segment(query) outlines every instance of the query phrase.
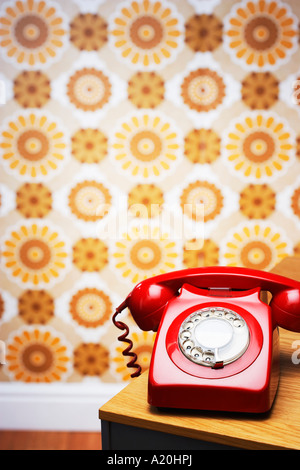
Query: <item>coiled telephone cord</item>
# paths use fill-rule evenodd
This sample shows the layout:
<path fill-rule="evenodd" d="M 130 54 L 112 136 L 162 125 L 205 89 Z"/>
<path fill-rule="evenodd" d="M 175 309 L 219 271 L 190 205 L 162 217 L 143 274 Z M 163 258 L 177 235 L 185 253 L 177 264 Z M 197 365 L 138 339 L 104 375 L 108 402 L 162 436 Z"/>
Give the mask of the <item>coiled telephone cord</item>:
<path fill-rule="evenodd" d="M 125 330 L 123 334 L 118 337 L 118 340 L 123 342 L 128 343 L 128 347 L 123 350 L 122 355 L 133 358 L 128 362 L 127 367 L 130 368 L 137 368 L 136 372 L 132 373 L 131 376 L 133 378 L 138 377 L 141 373 L 141 366 L 137 362 L 137 355 L 133 352 L 131 350 L 133 346 L 133 342 L 128 338 L 129 332 L 129 328 L 126 324 L 121 321 L 116 320 L 117 315 L 118 315 L 127 307 L 126 300 L 120 306 L 116 308 L 115 314 L 113 316 L 113 322 L 116 327 L 121 330 Z"/>

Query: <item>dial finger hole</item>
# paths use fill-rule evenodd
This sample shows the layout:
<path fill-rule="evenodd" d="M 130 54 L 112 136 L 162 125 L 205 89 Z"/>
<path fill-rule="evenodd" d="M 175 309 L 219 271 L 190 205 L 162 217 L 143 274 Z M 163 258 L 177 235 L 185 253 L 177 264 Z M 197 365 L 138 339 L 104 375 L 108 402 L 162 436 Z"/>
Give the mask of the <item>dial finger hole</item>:
<path fill-rule="evenodd" d="M 190 331 L 188 330 L 184 330 L 181 334 L 180 336 L 182 340 L 185 340 L 183 341 L 190 339 L 191 337 L 192 336 Z"/>
<path fill-rule="evenodd" d="M 233 322 L 233 326 L 237 328 L 242 328 L 244 325 L 245 324 L 243 320 L 239 319 L 235 319 Z"/>
<path fill-rule="evenodd" d="M 186 323 L 185 324 L 184 326 L 185 330 L 189 330 L 193 328 L 194 326 L 193 322 L 190 321 Z"/>
<path fill-rule="evenodd" d="M 183 345 L 184 349 L 187 351 L 191 351 L 194 346 L 194 343 L 190 340 L 188 340 L 184 342 Z"/>
<path fill-rule="evenodd" d="M 202 350 L 200 348 L 196 348 L 196 347 L 192 349 L 191 352 L 192 357 L 196 360 L 201 360 L 202 358 Z"/>

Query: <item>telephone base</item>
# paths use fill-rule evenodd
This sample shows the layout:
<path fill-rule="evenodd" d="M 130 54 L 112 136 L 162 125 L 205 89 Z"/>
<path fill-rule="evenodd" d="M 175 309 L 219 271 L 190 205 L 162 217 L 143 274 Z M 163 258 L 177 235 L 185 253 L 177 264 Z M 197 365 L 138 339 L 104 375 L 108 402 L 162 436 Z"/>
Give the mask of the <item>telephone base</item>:
<path fill-rule="evenodd" d="M 233 412 L 256 413 L 264 413 L 270 410 L 275 398 L 279 380 L 279 336 L 277 327 L 273 333 L 273 349 L 269 364 L 267 364 L 262 356 L 262 364 L 257 360 L 248 368 L 233 376 L 217 379 L 195 377 L 180 370 L 170 361 L 169 365 L 162 374 L 157 368 L 151 367 L 149 372 L 148 393 L 148 404 L 160 408 L 172 408 Z M 218 369 L 216 373 L 222 370 Z"/>
<path fill-rule="evenodd" d="M 252 390 L 234 389 L 221 387 L 213 389 L 208 383 L 196 386 L 187 383 L 183 386 L 179 384 L 154 386 L 149 385 L 148 400 L 149 404 L 158 408 L 165 408 L 188 409 L 207 411 L 234 412 L 253 413 L 264 413 L 270 410 L 273 404 L 275 397 L 278 383 L 275 378 L 264 390 Z"/>
<path fill-rule="evenodd" d="M 270 409 L 274 400 L 279 380 L 279 337 L 278 328 L 273 327 L 270 307 L 259 299 L 260 290 L 256 289 L 238 294 L 230 298 L 205 295 L 198 289 L 186 285 L 178 298 L 169 304 L 157 335 L 149 371 L 148 402 L 155 407 L 254 413 L 264 413 Z M 241 354 L 237 355 L 223 367 L 214 367 L 214 362 L 209 358 L 211 366 L 205 364 L 205 356 L 193 358 L 193 350 L 201 356 L 201 345 L 222 346 L 224 340 L 228 341 L 224 350 L 231 351 L 229 345 L 237 340 Z M 220 327 L 222 335 L 209 335 L 212 323 L 214 333 Z M 242 331 L 247 332 L 248 327 L 249 343 L 244 343 L 247 338 Z M 235 328 L 238 332 L 238 340 L 233 339 Z M 238 321 L 238 327 L 231 326 Z"/>

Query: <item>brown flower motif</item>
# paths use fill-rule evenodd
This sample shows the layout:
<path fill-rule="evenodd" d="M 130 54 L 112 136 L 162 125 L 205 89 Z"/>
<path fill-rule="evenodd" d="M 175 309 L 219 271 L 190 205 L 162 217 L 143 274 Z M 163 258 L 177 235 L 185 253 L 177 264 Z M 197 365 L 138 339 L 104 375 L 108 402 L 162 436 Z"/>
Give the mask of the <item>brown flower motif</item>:
<path fill-rule="evenodd" d="M 46 104 L 50 98 L 51 90 L 50 82 L 49 78 L 45 74 L 40 71 L 26 71 L 28 70 L 22 72 L 15 78 L 14 83 L 14 97 L 18 104 L 24 108 L 40 108 Z"/>
<path fill-rule="evenodd" d="M 75 349 L 74 354 L 74 367 L 76 371 L 85 376 L 101 376 L 109 367 L 109 351 L 105 347 L 100 344 L 90 343 L 82 343 Z"/>
<path fill-rule="evenodd" d="M 29 218 L 43 218 L 49 213 L 52 208 L 52 195 L 48 188 L 41 183 L 26 183 L 17 190 L 16 196 L 16 208 L 24 217 Z"/>
<path fill-rule="evenodd" d="M 102 270 L 108 262 L 108 249 L 104 242 L 98 239 L 90 238 L 83 238 L 76 243 L 73 248 L 73 262 L 77 267 L 80 271 L 86 271 L 90 272 Z"/>
<path fill-rule="evenodd" d="M 153 217 L 157 216 L 161 212 L 164 201 L 163 193 L 159 187 L 152 184 L 139 184 L 132 188 L 128 195 L 128 206 L 131 212 L 136 217 Z"/>
<path fill-rule="evenodd" d="M 54 313 L 54 303 L 53 299 L 50 294 L 43 290 L 26 290 L 19 298 L 19 314 L 22 318 L 25 323 L 30 324 L 37 323 L 41 324 L 45 324 L 53 317 Z"/>
<path fill-rule="evenodd" d="M 80 129 L 72 136 L 71 143 L 72 154 L 76 159 L 82 163 L 98 163 L 106 157 L 107 153 L 107 142 L 108 140 L 104 133 L 96 129 L 88 128 L 84 129 Z"/>
<path fill-rule="evenodd" d="M 210 129 L 194 129 L 185 136 L 184 142 L 184 153 L 187 158 L 193 163 L 198 163 L 202 164 L 214 162 L 220 155 L 221 144 L 220 146 L 221 139 L 218 134 L 214 130 Z"/>
<path fill-rule="evenodd" d="M 300 258 L 300 242 L 299 242 L 294 246 L 293 250 L 293 254 L 296 256 L 299 256 Z"/>
<path fill-rule="evenodd" d="M 300 136 L 297 136 L 296 141 L 296 155 L 299 159 L 300 157 Z"/>
<path fill-rule="evenodd" d="M 82 51 L 83 50 L 88 51 L 99 50 L 107 41 L 108 37 L 107 28 L 107 24 L 105 20 L 100 16 L 96 14 L 89 13 L 85 14 L 80 13 L 73 19 L 70 25 L 70 40 L 74 45 L 77 48 Z"/>
<path fill-rule="evenodd" d="M 161 103 L 164 98 L 164 94 L 165 90 L 164 85 L 164 81 L 159 75 L 152 71 L 153 72 L 138 72 L 129 79 L 128 86 L 128 99 L 138 108 L 155 108 Z"/>
<path fill-rule="evenodd" d="M 213 51 L 222 43 L 223 26 L 222 22 L 213 14 L 195 14 L 186 22 L 185 27 L 185 42 L 193 51 L 198 52 L 202 52 Z"/>
<path fill-rule="evenodd" d="M 183 249 L 183 264 L 188 268 L 192 268 L 210 266 L 214 266 L 218 265 L 219 261 L 219 248 L 215 242 L 211 239 L 207 239 L 203 241 L 203 247 L 198 249 L 188 249 L 190 244 L 186 244 Z M 196 243 L 196 240 L 190 240 L 189 243 L 192 242 L 192 244 Z"/>
<path fill-rule="evenodd" d="M 261 73 L 263 72 L 251 72 L 242 82 L 242 99 L 246 105 L 252 109 L 268 109 L 275 104 L 278 99 L 279 89 L 279 82 L 274 75 L 269 72 Z"/>
<path fill-rule="evenodd" d="M 272 188 L 265 184 L 262 185 L 258 184 L 250 184 L 242 191 L 240 195 L 240 199 L 239 203 L 241 212 L 249 219 L 264 219 L 270 216 L 275 209 L 276 200 L 276 196 Z"/>
<path fill-rule="evenodd" d="M 299 219 L 300 217 L 300 188 L 298 188 L 294 190 L 291 201 L 291 206 L 294 213 Z"/>

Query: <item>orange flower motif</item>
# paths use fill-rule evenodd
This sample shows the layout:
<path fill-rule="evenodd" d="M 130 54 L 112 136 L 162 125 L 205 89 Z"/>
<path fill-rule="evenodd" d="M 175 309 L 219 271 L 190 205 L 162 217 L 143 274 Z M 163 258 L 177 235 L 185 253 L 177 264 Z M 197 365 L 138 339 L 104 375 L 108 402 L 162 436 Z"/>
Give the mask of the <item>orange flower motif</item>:
<path fill-rule="evenodd" d="M 65 272 L 67 267 L 68 255 L 66 248 L 66 243 L 59 233 L 55 231 L 47 224 L 33 224 L 29 223 L 20 225 L 15 229 L 11 229 L 9 236 L 5 237 L 1 255 L 3 267 L 9 274 L 23 286 L 29 285 L 36 286 L 57 282 Z"/>
<path fill-rule="evenodd" d="M 250 1 L 244 4 L 239 3 L 234 6 L 226 22 L 225 35 L 227 48 L 232 57 L 239 62 L 240 65 L 254 69 L 260 70 L 278 66 L 285 60 L 289 58 L 294 51 L 297 45 L 298 27 L 297 28 L 298 21 L 291 11 L 289 6 L 279 0 L 273 1 L 255 0 L 257 1 Z"/>
<path fill-rule="evenodd" d="M 177 13 L 173 4 L 167 2 L 143 0 L 139 2 L 133 1 L 130 3 L 126 2 L 121 4 L 112 22 L 111 38 L 113 47 L 123 60 L 134 66 L 146 69 L 155 68 L 158 66 L 165 65 L 176 57 L 182 43 L 183 35 L 182 31 L 181 18 Z"/>
<path fill-rule="evenodd" d="M 7 60 L 13 61 L 15 65 L 24 66 L 34 68 L 47 65 L 55 59 L 64 49 L 67 43 L 67 35 L 66 22 L 58 4 L 47 1 L 22 0 L 20 1 L 11 2 L 9 7 L 4 2 L 0 14 L 0 49 Z"/>
<path fill-rule="evenodd" d="M 102 291 L 98 289 L 85 287 L 74 294 L 70 302 L 70 312 L 74 320 L 79 324 L 87 328 L 95 328 L 105 323 L 109 318 L 112 313 L 112 304 L 109 297 Z"/>
<path fill-rule="evenodd" d="M 37 111 L 33 113 L 26 110 L 5 124 L 1 133 L 0 142 L 1 155 L 3 163 L 8 172 L 15 174 L 21 179 L 33 180 L 47 178 L 53 175 L 53 172 L 58 171 L 66 160 L 67 156 L 67 137 L 65 132 L 60 123 L 48 113 Z"/>
<path fill-rule="evenodd" d="M 213 184 L 206 181 L 200 181 L 198 180 L 193 183 L 190 183 L 182 192 L 180 200 L 182 209 L 187 216 L 194 220 L 202 220 L 202 210 L 200 214 L 197 211 L 197 205 L 204 205 L 204 221 L 212 220 L 221 212 L 223 205 L 223 196 L 220 190 Z"/>
<path fill-rule="evenodd" d="M 111 196 L 109 191 L 103 184 L 96 181 L 89 181 L 85 180 L 71 189 L 69 196 L 69 206 L 73 214 L 78 218 L 85 221 L 96 221 L 102 218 L 106 215 L 111 204 Z"/>
<path fill-rule="evenodd" d="M 83 69 L 77 71 L 71 76 L 67 86 L 67 93 L 71 102 L 75 105 L 75 107 L 84 111 L 95 111 L 102 108 L 108 101 L 111 95 L 111 85 L 107 76 L 101 71 L 94 68 L 88 68 L 84 67 Z"/>
<path fill-rule="evenodd" d="M 230 129 L 226 131 L 225 142 L 225 151 L 228 163 L 233 170 L 247 178 L 258 180 L 264 177 L 269 178 L 274 177 L 283 172 L 292 161 L 294 145 L 293 131 L 286 122 L 274 113 L 264 112 L 249 112 L 240 117 L 236 122 L 231 122 Z"/>
<path fill-rule="evenodd" d="M 133 176 L 142 178 L 157 177 L 167 171 L 171 170 L 180 157 L 181 142 L 181 138 L 178 130 L 173 123 L 166 119 L 164 115 L 158 112 L 149 111 L 146 113 L 139 111 L 129 117 L 120 124 L 115 131 L 112 143 L 112 150 L 114 159 L 117 165 Z"/>
<path fill-rule="evenodd" d="M 25 382 L 48 382 L 46 383 L 62 381 L 69 372 L 71 364 L 71 359 L 65 339 L 60 336 L 56 331 L 49 327 L 27 327 L 17 332 L 7 343 L 7 353 L 6 357 L 7 363 L 7 370 L 14 380 Z"/>
<path fill-rule="evenodd" d="M 176 250 L 176 245 L 175 241 L 171 240 L 168 233 L 161 233 L 161 229 L 158 225 L 151 227 L 145 224 L 141 227 L 137 225 L 132 228 L 128 233 L 124 233 L 122 238 L 115 243 L 115 249 L 112 255 L 116 269 L 118 270 L 124 279 L 128 279 L 134 284 L 151 276 L 167 272 L 175 269 L 178 263 L 178 254 Z"/>
<path fill-rule="evenodd" d="M 270 224 L 258 223 L 254 222 L 253 224 L 249 223 L 241 226 L 232 232 L 229 236 L 224 249 L 224 262 L 229 266 L 241 266 L 254 269 L 269 270 L 284 258 L 289 255 L 291 250 L 289 246 L 289 242 L 282 233 Z"/>
<path fill-rule="evenodd" d="M 198 112 L 207 112 L 212 110 L 222 103 L 225 96 L 225 85 L 221 76 L 213 70 L 206 68 L 200 68 L 191 72 L 185 77 L 181 87 L 181 95 L 185 104 L 190 108 Z"/>

